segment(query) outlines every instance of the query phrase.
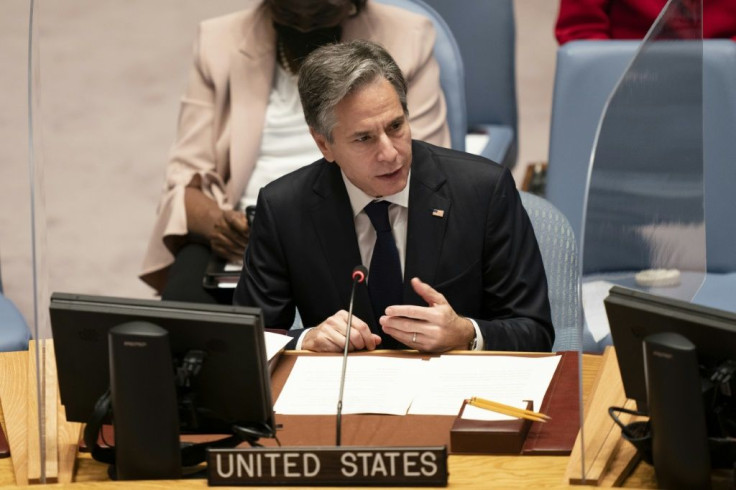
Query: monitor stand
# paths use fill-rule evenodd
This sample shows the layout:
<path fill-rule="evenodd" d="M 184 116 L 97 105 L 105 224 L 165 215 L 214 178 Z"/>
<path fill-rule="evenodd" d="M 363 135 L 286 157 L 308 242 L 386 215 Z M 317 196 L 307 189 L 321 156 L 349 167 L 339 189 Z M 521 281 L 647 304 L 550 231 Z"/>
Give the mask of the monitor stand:
<path fill-rule="evenodd" d="M 652 453 L 658 485 L 662 488 L 710 488 L 710 460 L 702 388 L 695 345 L 683 336 L 676 333 L 667 332 L 647 336 L 644 340 L 644 353 L 649 412 L 652 432 Z"/>
<path fill-rule="evenodd" d="M 115 435 L 115 478 L 121 480 L 156 479 L 179 479 L 182 474 L 178 406 L 172 358 L 167 330 L 150 323 L 138 321 L 123 324 L 109 330 L 111 400 Z"/>

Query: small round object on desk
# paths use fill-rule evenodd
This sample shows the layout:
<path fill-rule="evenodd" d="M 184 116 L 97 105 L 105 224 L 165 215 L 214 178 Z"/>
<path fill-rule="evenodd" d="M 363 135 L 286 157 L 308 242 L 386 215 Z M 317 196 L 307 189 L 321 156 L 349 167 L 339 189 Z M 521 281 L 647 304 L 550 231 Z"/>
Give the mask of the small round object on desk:
<path fill-rule="evenodd" d="M 681 280 L 680 275 L 680 271 L 676 269 L 648 269 L 638 272 L 635 276 L 635 280 L 638 286 L 653 287 L 672 287 L 680 285 Z"/>

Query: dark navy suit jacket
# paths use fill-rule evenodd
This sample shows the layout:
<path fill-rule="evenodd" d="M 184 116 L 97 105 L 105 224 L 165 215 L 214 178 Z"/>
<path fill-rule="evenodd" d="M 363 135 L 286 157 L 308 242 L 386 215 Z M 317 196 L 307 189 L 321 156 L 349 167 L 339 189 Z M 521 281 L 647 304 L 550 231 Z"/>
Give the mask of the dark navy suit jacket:
<path fill-rule="evenodd" d="M 458 314 L 472 318 L 478 322 L 487 350 L 550 351 L 554 338 L 544 269 L 533 230 L 508 170 L 484 158 L 413 141 L 412 169 L 409 186 L 409 211 L 405 263 L 404 304 L 427 305 L 410 286 L 410 279 L 416 276 L 442 293 Z M 361 260 L 349 198 L 338 166 L 323 159 L 270 183 L 261 190 L 244 266 L 234 297 L 235 304 L 262 307 L 267 328 L 289 328 L 298 308 L 305 327 L 315 326 L 341 309 L 348 309 L 352 270 Z M 359 287 L 353 312 L 379 334 L 366 288 Z M 290 334 L 296 336 L 302 332 L 291 330 Z"/>

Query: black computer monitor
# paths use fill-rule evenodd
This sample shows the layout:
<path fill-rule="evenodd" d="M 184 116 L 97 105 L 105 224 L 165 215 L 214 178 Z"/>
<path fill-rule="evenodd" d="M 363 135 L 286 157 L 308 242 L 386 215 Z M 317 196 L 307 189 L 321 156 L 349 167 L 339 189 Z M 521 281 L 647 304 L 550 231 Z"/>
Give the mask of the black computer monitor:
<path fill-rule="evenodd" d="M 257 431 L 265 437 L 273 437 L 275 429 L 272 406 L 271 389 L 265 346 L 261 309 L 220 305 L 211 305 L 61 293 L 53 293 L 50 303 L 50 315 L 55 351 L 61 401 L 65 408 L 67 420 L 85 423 L 89 421 L 97 401 L 109 388 L 108 332 L 111 328 L 133 321 L 148 322 L 167 330 L 174 364 L 195 349 L 205 353 L 200 373 L 191 378 L 190 397 L 196 401 L 197 423 L 188 422 L 192 417 L 180 417 L 182 433 L 222 433 L 222 429 L 235 425 Z"/>
<path fill-rule="evenodd" d="M 683 301 L 659 296 L 618 286 L 613 286 L 604 302 L 609 322 L 626 396 L 636 401 L 639 409 L 647 411 L 647 398 L 643 346 L 643 339 L 652 334 L 670 332 L 682 335 L 695 345 L 701 373 L 709 373 L 728 360 L 736 361 L 736 314 Z"/>

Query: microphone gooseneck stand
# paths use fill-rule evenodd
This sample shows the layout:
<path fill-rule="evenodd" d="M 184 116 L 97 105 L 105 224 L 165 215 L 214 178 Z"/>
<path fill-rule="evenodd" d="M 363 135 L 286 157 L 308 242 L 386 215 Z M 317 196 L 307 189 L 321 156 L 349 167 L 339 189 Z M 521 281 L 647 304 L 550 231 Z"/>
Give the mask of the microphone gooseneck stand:
<path fill-rule="evenodd" d="M 341 446 L 341 419 L 346 371 L 347 360 L 350 341 L 350 336 L 353 313 L 353 307 L 356 288 L 358 284 L 364 281 L 367 275 L 367 270 L 364 266 L 360 265 L 354 268 L 352 275 L 352 287 L 350 296 L 348 316 L 345 338 L 345 343 L 343 355 L 342 370 L 340 381 L 340 387 L 337 407 L 336 424 L 336 446 Z"/>

